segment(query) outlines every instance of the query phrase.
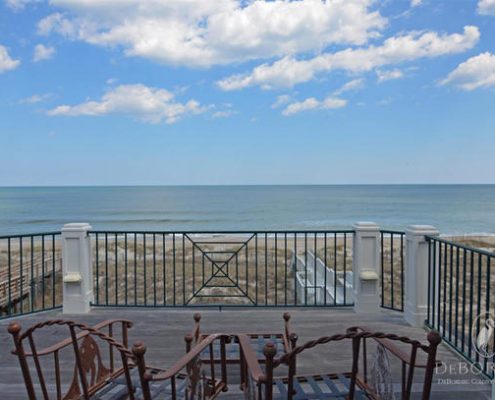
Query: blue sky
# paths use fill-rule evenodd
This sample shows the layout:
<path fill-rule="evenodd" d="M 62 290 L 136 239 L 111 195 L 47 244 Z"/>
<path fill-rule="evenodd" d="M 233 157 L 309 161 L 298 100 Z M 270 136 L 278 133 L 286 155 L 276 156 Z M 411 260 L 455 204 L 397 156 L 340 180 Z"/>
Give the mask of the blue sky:
<path fill-rule="evenodd" d="M 308 0 L 289 1 L 185 0 L 114 1 L 110 0 L 7 0 L 0 3 L 0 185 L 247 184 L 442 183 L 495 183 L 495 0 L 332 1 Z"/>

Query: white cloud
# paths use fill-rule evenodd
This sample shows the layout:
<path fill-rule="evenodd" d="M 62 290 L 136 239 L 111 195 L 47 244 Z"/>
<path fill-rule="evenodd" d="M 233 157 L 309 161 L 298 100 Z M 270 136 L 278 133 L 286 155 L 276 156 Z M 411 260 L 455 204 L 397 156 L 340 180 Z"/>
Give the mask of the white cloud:
<path fill-rule="evenodd" d="M 482 15 L 490 15 L 495 16 L 495 0 L 479 0 L 477 7 L 477 12 Z"/>
<path fill-rule="evenodd" d="M 18 11 L 24 9 L 28 4 L 33 3 L 39 3 L 43 1 L 44 0 L 5 0 L 6 5 L 10 8 L 15 11 Z"/>
<path fill-rule="evenodd" d="M 42 102 L 52 97 L 52 94 L 48 93 L 44 94 L 35 94 L 27 98 L 21 99 L 19 102 L 19 103 L 24 104 L 34 104 Z"/>
<path fill-rule="evenodd" d="M 55 52 L 55 48 L 53 47 L 49 47 L 43 45 L 43 44 L 39 44 L 35 46 L 33 57 L 33 62 L 37 62 L 50 59 L 54 56 Z"/>
<path fill-rule="evenodd" d="M 98 116 L 114 114 L 130 115 L 142 121 L 150 123 L 158 123 L 164 121 L 170 124 L 178 121 L 181 117 L 192 114 L 197 114 L 205 112 L 207 108 L 202 106 L 196 100 L 190 100 L 185 103 L 176 101 L 174 94 L 164 89 L 150 87 L 141 84 L 121 85 L 106 92 L 99 101 L 88 101 L 74 106 L 66 105 L 61 105 L 47 112 L 49 116 L 78 116 L 82 115 L 91 116 Z"/>
<path fill-rule="evenodd" d="M 275 109 L 280 107 L 290 102 L 293 96 L 285 94 L 283 95 L 281 95 L 277 96 L 276 100 L 271 106 L 272 109 Z"/>
<path fill-rule="evenodd" d="M 5 46 L 1 45 L 0 46 L 0 73 L 7 71 L 12 70 L 16 68 L 20 65 L 20 61 L 14 59 L 9 55 L 8 50 Z"/>
<path fill-rule="evenodd" d="M 448 75 L 445 79 L 440 82 L 441 85 L 452 84 L 464 90 L 470 91 L 479 88 L 495 87 L 495 55 L 488 52 L 486 52 L 470 58 L 461 64 Z"/>
<path fill-rule="evenodd" d="M 107 0 L 52 0 L 51 4 L 62 10 L 45 18 L 38 23 L 39 34 L 59 33 L 73 39 L 101 46 L 123 48 L 127 56 L 139 56 L 169 64 L 202 67 L 256 59 L 266 59 L 307 52 L 318 52 L 330 44 L 349 45 L 364 45 L 371 38 L 377 38 L 388 20 L 372 9 L 375 0 L 301 0 L 297 1 L 277 0 L 242 1 L 238 0 L 169 0 L 165 1 L 151 0 L 144 2 L 140 0 L 115 1 Z"/>
<path fill-rule="evenodd" d="M 364 79 L 360 78 L 349 81 L 349 82 L 346 83 L 341 87 L 333 92 L 333 95 L 337 96 L 343 93 L 350 91 L 359 89 L 363 87 L 364 85 Z"/>
<path fill-rule="evenodd" d="M 424 0 L 411 0 L 410 2 L 410 6 L 413 7 L 417 7 L 421 5 L 423 1 Z"/>
<path fill-rule="evenodd" d="M 325 99 L 321 101 L 314 98 L 315 97 L 308 98 L 301 102 L 296 102 L 289 104 L 283 111 L 281 115 L 288 116 L 304 111 L 315 109 L 336 109 L 344 107 L 347 105 L 347 101 L 343 99 L 335 98 L 330 96 Z"/>
<path fill-rule="evenodd" d="M 226 118 L 231 116 L 237 113 L 236 111 L 232 110 L 221 110 L 213 113 L 212 116 L 214 118 Z"/>
<path fill-rule="evenodd" d="M 289 87 L 312 80 L 318 73 L 336 70 L 343 70 L 354 73 L 364 72 L 388 65 L 396 64 L 423 58 L 431 58 L 449 54 L 459 53 L 471 48 L 478 42 L 480 34 L 478 28 L 474 26 L 465 26 L 463 33 L 445 34 L 440 34 L 431 31 L 423 32 L 412 32 L 399 36 L 387 38 L 381 45 L 354 49 L 350 48 L 334 53 L 325 53 L 309 59 L 297 59 L 293 57 L 285 57 L 275 62 L 263 64 L 255 68 L 248 74 L 234 75 L 217 82 L 218 86 L 224 90 L 234 90 L 256 85 L 266 89 L 277 87 Z"/>
<path fill-rule="evenodd" d="M 384 82 L 389 80 L 393 80 L 400 79 L 404 77 L 404 73 L 399 69 L 394 69 L 390 70 L 377 70 L 376 72 L 378 80 L 379 83 Z"/>

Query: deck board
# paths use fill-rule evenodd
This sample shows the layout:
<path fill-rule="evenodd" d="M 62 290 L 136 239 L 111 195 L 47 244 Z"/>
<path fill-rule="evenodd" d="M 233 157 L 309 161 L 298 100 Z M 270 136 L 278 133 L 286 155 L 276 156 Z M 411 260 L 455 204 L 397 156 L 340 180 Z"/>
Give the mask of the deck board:
<path fill-rule="evenodd" d="M 320 336 L 344 332 L 347 327 L 361 325 L 384 332 L 401 334 L 424 341 L 426 336 L 424 330 L 410 327 L 404 321 L 401 313 L 385 310 L 378 315 L 357 315 L 350 309 L 262 309 L 258 308 L 228 309 L 171 309 L 95 308 L 90 314 L 82 316 L 62 315 L 59 310 L 15 318 L 25 327 L 45 319 L 64 318 L 95 324 L 105 319 L 121 317 L 132 320 L 135 324 L 129 335 L 130 343 L 139 340 L 144 341 L 148 349 L 146 356 L 149 363 L 162 367 L 169 366 L 184 353 L 184 336 L 192 327 L 192 315 L 196 312 L 201 312 L 203 330 L 210 332 L 226 332 L 281 331 L 283 327 L 282 313 L 286 311 L 291 312 L 293 331 L 298 334 L 300 344 L 307 340 Z M 14 400 L 26 398 L 22 376 L 15 357 L 9 354 L 12 347 L 11 337 L 7 332 L 7 327 L 10 320 L 0 320 L 0 391 L 2 398 Z M 328 372 L 345 370 L 349 364 L 350 347 L 335 345 L 323 350 L 308 352 L 298 359 L 298 368 L 300 373 L 309 373 L 322 370 Z M 440 385 L 435 377 L 432 399 L 491 399 L 491 386 L 487 384 L 477 385 Z M 442 345 L 439 352 L 438 358 L 448 365 L 453 365 L 459 362 L 460 358 L 446 346 Z M 225 398 L 242 398 L 235 383 L 238 374 L 235 374 Z M 65 337 L 65 332 L 57 331 L 50 339 L 59 340 Z M 394 366 L 394 382 L 400 382 L 399 368 Z M 421 386 L 418 382 L 413 388 L 416 399 Z M 460 379 L 457 375 L 444 374 L 441 378 Z M 476 376 L 468 375 L 461 378 L 470 380 Z M 70 368 L 66 368 L 66 376 L 70 376 Z"/>

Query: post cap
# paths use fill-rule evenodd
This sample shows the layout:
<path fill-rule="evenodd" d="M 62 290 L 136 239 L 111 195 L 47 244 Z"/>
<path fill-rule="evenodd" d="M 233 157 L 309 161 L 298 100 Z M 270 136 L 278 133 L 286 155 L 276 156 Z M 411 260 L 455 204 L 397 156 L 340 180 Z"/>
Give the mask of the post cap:
<path fill-rule="evenodd" d="M 439 231 L 434 226 L 428 225 L 411 225 L 406 228 L 406 234 L 410 235 L 419 236 L 423 236 L 427 235 L 434 236 L 439 235 Z"/>
<path fill-rule="evenodd" d="M 69 224 L 65 224 L 62 228 L 62 232 L 71 232 L 88 231 L 92 229 L 91 225 L 88 223 L 67 223 Z"/>
<path fill-rule="evenodd" d="M 377 231 L 379 230 L 379 226 L 375 223 L 370 221 L 359 221 L 361 222 L 356 222 L 353 226 L 354 230 L 359 231 Z"/>

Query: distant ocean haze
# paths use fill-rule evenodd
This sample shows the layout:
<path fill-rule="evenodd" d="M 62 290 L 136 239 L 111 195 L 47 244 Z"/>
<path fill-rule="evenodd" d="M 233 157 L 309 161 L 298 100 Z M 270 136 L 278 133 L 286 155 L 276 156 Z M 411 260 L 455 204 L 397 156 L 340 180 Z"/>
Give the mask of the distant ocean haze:
<path fill-rule="evenodd" d="M 351 228 L 353 223 L 359 221 L 374 221 L 385 229 L 403 229 L 412 224 L 425 224 L 434 225 L 444 234 L 495 234 L 495 185 L 329 185 L 299 186 L 163 186 L 93 187 L 0 187 L 0 235 L 57 231 L 67 222 L 89 222 L 94 229 L 109 230 L 202 231 L 227 230 L 315 230 Z"/>

